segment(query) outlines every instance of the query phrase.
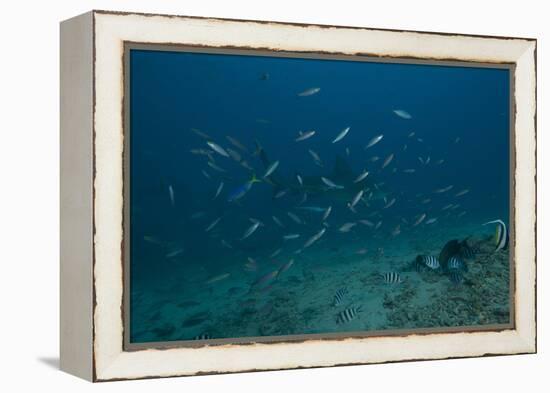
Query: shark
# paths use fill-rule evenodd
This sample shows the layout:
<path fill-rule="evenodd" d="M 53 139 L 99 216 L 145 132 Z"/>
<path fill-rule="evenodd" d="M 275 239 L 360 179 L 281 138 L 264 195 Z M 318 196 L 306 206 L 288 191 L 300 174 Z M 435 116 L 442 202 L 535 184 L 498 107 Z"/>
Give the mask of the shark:
<path fill-rule="evenodd" d="M 332 170 L 325 174 L 317 175 L 307 175 L 301 174 L 302 182 L 298 182 L 295 176 L 289 179 L 277 172 L 272 175 L 265 181 L 273 187 L 273 196 L 283 190 L 287 190 L 294 195 L 307 194 L 309 201 L 316 198 L 348 203 L 356 196 L 359 191 L 365 190 L 365 201 L 384 199 L 389 194 L 376 185 L 374 177 L 370 175 L 365 179 L 359 182 L 355 182 L 359 174 L 353 171 L 348 162 L 341 156 L 337 156 Z M 272 164 L 265 149 L 256 141 L 256 152 L 262 164 L 265 169 L 269 168 Z M 330 187 L 322 178 L 329 179 L 339 187 Z"/>

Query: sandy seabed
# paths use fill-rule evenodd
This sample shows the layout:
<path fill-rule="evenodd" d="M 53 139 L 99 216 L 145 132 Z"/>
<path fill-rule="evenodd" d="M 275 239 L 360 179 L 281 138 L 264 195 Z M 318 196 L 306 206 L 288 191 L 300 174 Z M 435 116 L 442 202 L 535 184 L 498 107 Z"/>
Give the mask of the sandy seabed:
<path fill-rule="evenodd" d="M 182 340 L 192 340 L 198 336 L 207 334 L 210 338 L 226 338 L 379 331 L 401 329 L 477 326 L 510 323 L 510 267 L 508 250 L 496 251 L 491 230 L 471 221 L 458 226 L 425 225 L 412 232 L 394 237 L 373 231 L 368 237 L 361 231 L 340 234 L 321 241 L 299 254 L 284 251 L 272 259 L 258 260 L 259 272 L 250 272 L 242 268 L 247 258 L 227 264 L 230 277 L 207 285 L 205 273 L 201 269 L 183 274 L 176 267 L 172 276 L 153 289 L 132 292 L 131 337 L 135 343 Z M 417 255 L 438 255 L 448 240 L 466 238 L 477 251 L 473 258 L 467 259 L 468 269 L 461 284 L 454 284 L 442 269 L 416 268 L 413 262 Z M 293 258 L 294 264 L 258 290 L 250 291 L 250 285 L 259 276 L 279 268 Z M 353 320 L 342 323 L 337 321 L 338 314 L 347 308 L 360 308 Z M 381 273 L 398 272 L 404 282 L 396 284 L 385 284 Z M 348 291 L 339 307 L 334 305 L 334 297 L 337 291 L 344 288 Z"/>

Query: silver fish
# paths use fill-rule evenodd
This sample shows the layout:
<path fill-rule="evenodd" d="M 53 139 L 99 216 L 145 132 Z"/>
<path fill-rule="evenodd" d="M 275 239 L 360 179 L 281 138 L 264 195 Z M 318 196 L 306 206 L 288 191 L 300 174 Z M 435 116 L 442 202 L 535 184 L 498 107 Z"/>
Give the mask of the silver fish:
<path fill-rule="evenodd" d="M 354 183 L 358 183 L 365 179 L 369 174 L 369 172 L 365 170 L 354 180 Z"/>
<path fill-rule="evenodd" d="M 383 163 L 382 167 L 381 168 L 383 169 L 389 165 L 393 159 L 394 158 L 394 154 L 393 153 L 391 154 L 387 157 Z"/>
<path fill-rule="evenodd" d="M 289 235 L 284 235 L 283 238 L 285 240 L 291 240 L 296 239 L 300 237 L 300 234 L 287 234 Z"/>
<path fill-rule="evenodd" d="M 201 155 L 210 156 L 212 153 L 212 151 L 205 149 L 192 149 L 189 151 L 193 154 L 197 155 Z"/>
<path fill-rule="evenodd" d="M 426 224 L 432 224 L 436 222 L 437 222 L 437 218 L 431 218 L 427 220 L 426 219 Z"/>
<path fill-rule="evenodd" d="M 322 221 L 325 221 L 327 219 L 331 212 L 332 208 L 332 206 L 329 206 L 325 211 L 322 218 Z"/>
<path fill-rule="evenodd" d="M 413 226 L 417 226 L 426 218 L 426 214 L 422 213 L 424 214 L 421 214 L 417 220 L 413 223 Z"/>
<path fill-rule="evenodd" d="M 251 257 L 247 257 L 247 261 L 244 266 L 246 271 L 256 271 L 258 270 L 258 266 L 256 261 L 252 258 Z"/>
<path fill-rule="evenodd" d="M 247 148 L 240 142 L 236 139 L 230 136 L 226 136 L 227 140 L 234 146 L 241 150 L 242 151 L 247 153 L 249 152 Z"/>
<path fill-rule="evenodd" d="M 227 148 L 226 150 L 232 159 L 236 160 L 235 161 L 240 163 L 242 159 L 241 155 L 236 151 L 230 148 Z"/>
<path fill-rule="evenodd" d="M 261 222 L 259 221 L 255 221 L 245 232 L 242 237 L 241 240 L 243 240 L 247 238 L 253 234 L 257 229 L 260 226 Z"/>
<path fill-rule="evenodd" d="M 402 171 L 405 173 L 415 173 L 415 169 L 406 169 Z"/>
<path fill-rule="evenodd" d="M 226 247 L 227 248 L 231 249 L 233 248 L 231 244 L 225 240 L 223 238 L 221 241 L 222 246 Z"/>
<path fill-rule="evenodd" d="M 374 227 L 374 225 L 371 221 L 364 219 L 358 221 L 360 222 L 360 223 L 367 226 L 372 227 Z"/>
<path fill-rule="evenodd" d="M 310 138 L 315 135 L 316 131 L 312 130 L 311 131 L 307 131 L 305 132 L 299 131 L 297 138 L 295 140 L 296 142 L 303 141 Z"/>
<path fill-rule="evenodd" d="M 172 251 L 166 254 L 166 258 L 172 258 L 184 252 L 184 250 L 183 248 L 179 248 L 177 249 Z"/>
<path fill-rule="evenodd" d="M 220 194 L 224 186 L 224 182 L 221 182 L 217 189 L 216 193 L 213 199 L 216 199 Z"/>
<path fill-rule="evenodd" d="M 282 274 L 283 273 L 289 269 L 293 264 L 294 263 L 294 259 L 291 259 L 291 260 L 279 268 L 278 275 Z"/>
<path fill-rule="evenodd" d="M 279 161 L 275 161 L 270 165 L 263 176 L 263 178 L 265 178 L 269 176 L 276 170 L 279 165 Z"/>
<path fill-rule="evenodd" d="M 326 209 L 321 207 L 315 206 L 298 206 L 300 207 L 296 207 L 296 209 L 309 211 L 317 213 L 320 213 L 325 212 Z"/>
<path fill-rule="evenodd" d="M 386 209 L 390 207 L 396 202 L 396 198 L 393 198 L 382 208 Z"/>
<path fill-rule="evenodd" d="M 280 254 L 282 250 L 283 249 L 280 248 L 276 249 L 273 253 L 269 255 L 269 258 L 273 258 L 279 254 Z"/>
<path fill-rule="evenodd" d="M 376 136 L 371 139 L 366 146 L 365 149 L 367 149 L 375 145 L 382 140 L 383 136 L 383 134 Z"/>
<path fill-rule="evenodd" d="M 343 189 L 344 187 L 340 185 L 338 185 L 333 182 L 329 179 L 324 177 L 321 177 L 321 179 L 328 187 L 338 189 Z"/>
<path fill-rule="evenodd" d="M 306 241 L 306 242 L 303 247 L 304 248 L 306 248 L 310 246 L 320 238 L 322 237 L 326 230 L 326 228 L 322 228 L 322 229 Z"/>
<path fill-rule="evenodd" d="M 283 223 L 275 216 L 272 216 L 273 221 L 282 228 L 284 228 L 285 227 Z"/>
<path fill-rule="evenodd" d="M 246 169 L 249 169 L 247 170 L 253 171 L 254 169 L 249 165 L 247 161 L 243 160 L 240 163 L 240 165 Z"/>
<path fill-rule="evenodd" d="M 345 233 L 349 232 L 355 225 L 356 227 L 356 223 L 344 223 L 339 229 L 340 232 Z"/>
<path fill-rule="evenodd" d="M 348 133 L 350 129 L 350 127 L 347 127 L 341 131 L 332 142 L 333 143 L 335 143 L 343 139 Z"/>
<path fill-rule="evenodd" d="M 208 179 L 212 178 L 211 177 L 205 170 L 203 170 L 201 171 L 204 176 Z"/>
<path fill-rule="evenodd" d="M 455 197 L 457 197 L 467 194 L 469 191 L 469 189 L 464 189 L 466 190 L 463 190 L 455 194 Z"/>
<path fill-rule="evenodd" d="M 223 217 L 220 217 L 216 219 L 207 227 L 206 226 L 205 232 L 208 232 L 216 226 L 221 219 Z"/>
<path fill-rule="evenodd" d="M 355 206 L 359 201 L 362 197 L 364 192 L 364 190 L 360 190 L 355 196 L 349 205 L 350 208 L 356 207 Z"/>
<path fill-rule="evenodd" d="M 316 163 L 322 163 L 320 156 L 314 151 L 310 149 L 308 151 L 313 158 Z"/>
<path fill-rule="evenodd" d="M 170 201 L 172 206 L 176 205 L 175 204 L 175 200 L 174 191 L 172 185 L 169 185 L 168 189 L 169 193 Z"/>
<path fill-rule="evenodd" d="M 211 138 L 207 133 L 203 132 L 200 130 L 196 128 L 191 128 L 190 130 L 197 135 L 205 139 L 211 139 Z"/>
<path fill-rule="evenodd" d="M 455 186 L 451 185 L 440 189 L 437 189 L 433 192 L 436 193 L 442 193 L 446 192 L 450 190 Z"/>
<path fill-rule="evenodd" d="M 209 160 L 207 164 L 213 169 L 217 171 L 222 173 L 226 172 L 226 170 L 218 166 L 217 165 L 210 161 Z"/>
<path fill-rule="evenodd" d="M 303 222 L 298 216 L 291 212 L 287 212 L 287 214 L 292 220 L 298 224 L 302 224 Z"/>
<path fill-rule="evenodd" d="M 210 278 L 204 283 L 208 284 L 211 284 L 225 279 L 229 277 L 230 275 L 230 273 L 224 273 Z"/>
<path fill-rule="evenodd" d="M 315 88 L 310 88 L 298 93 L 298 96 L 304 97 L 305 96 L 310 96 L 318 93 L 321 89 L 318 87 L 313 87 Z"/>
<path fill-rule="evenodd" d="M 274 196 L 275 200 L 276 199 L 280 198 L 287 194 L 289 190 L 287 189 L 283 189 L 285 190 L 281 190 L 277 192 Z"/>
<path fill-rule="evenodd" d="M 303 186 L 303 180 L 299 174 L 296 175 L 299 185 L 300 183 L 300 186 Z"/>
<path fill-rule="evenodd" d="M 207 144 L 210 148 L 219 154 L 226 157 L 229 157 L 229 155 L 225 149 L 215 143 L 211 141 L 208 141 Z"/>
<path fill-rule="evenodd" d="M 404 119 L 411 119 L 412 117 L 409 113 L 404 110 L 400 109 L 395 109 L 397 110 L 393 110 L 393 113 L 400 117 Z"/>

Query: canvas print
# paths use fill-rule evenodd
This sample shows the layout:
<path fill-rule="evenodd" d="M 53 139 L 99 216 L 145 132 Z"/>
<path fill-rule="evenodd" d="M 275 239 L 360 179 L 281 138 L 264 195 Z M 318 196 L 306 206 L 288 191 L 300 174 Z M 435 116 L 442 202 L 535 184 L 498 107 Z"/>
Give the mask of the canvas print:
<path fill-rule="evenodd" d="M 420 329 L 495 329 L 512 323 L 510 235 L 510 179 L 511 69 L 499 65 L 435 63 L 373 59 L 302 57 L 298 54 L 215 53 L 171 48 L 131 48 L 127 51 L 126 124 L 129 196 L 125 235 L 129 237 L 126 260 L 129 343 L 139 344 L 220 339 L 307 337 L 311 335 L 389 334 Z"/>

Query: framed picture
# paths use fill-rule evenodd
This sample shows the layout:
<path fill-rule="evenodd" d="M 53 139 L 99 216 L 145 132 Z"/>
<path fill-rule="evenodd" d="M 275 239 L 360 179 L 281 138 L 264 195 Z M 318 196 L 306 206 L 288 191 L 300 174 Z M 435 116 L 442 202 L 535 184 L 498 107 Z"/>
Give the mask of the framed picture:
<path fill-rule="evenodd" d="M 94 11 L 61 23 L 61 368 L 67 372 L 96 381 L 526 353 L 536 352 L 536 93 L 536 41 L 532 39 L 465 35 Z"/>

